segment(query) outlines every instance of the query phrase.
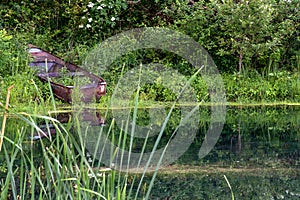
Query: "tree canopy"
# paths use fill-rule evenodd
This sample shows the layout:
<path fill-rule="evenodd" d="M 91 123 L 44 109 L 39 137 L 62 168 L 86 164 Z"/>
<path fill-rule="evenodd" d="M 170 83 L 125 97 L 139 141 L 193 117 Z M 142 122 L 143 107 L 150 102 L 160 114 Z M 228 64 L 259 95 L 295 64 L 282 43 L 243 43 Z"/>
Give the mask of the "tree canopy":
<path fill-rule="evenodd" d="M 254 69 L 261 71 L 270 68 L 282 68 L 290 70 L 299 70 L 300 45 L 299 28 L 300 19 L 299 12 L 300 3 L 296 0 L 260 0 L 256 1 L 236 0 L 200 0 L 196 1 L 186 0 L 167 1 L 157 0 L 139 0 L 135 1 L 119 0 L 114 1 L 106 0 L 72 0 L 68 1 L 52 0 L 36 0 L 32 1 L 26 0 L 13 0 L 0 2 L 0 28 L 4 29 L 12 35 L 16 33 L 22 33 L 27 41 L 54 51 L 65 51 L 77 45 L 84 45 L 92 46 L 117 33 L 137 27 L 167 27 L 185 33 L 200 43 L 212 56 L 221 71 L 240 71 L 244 69 Z"/>

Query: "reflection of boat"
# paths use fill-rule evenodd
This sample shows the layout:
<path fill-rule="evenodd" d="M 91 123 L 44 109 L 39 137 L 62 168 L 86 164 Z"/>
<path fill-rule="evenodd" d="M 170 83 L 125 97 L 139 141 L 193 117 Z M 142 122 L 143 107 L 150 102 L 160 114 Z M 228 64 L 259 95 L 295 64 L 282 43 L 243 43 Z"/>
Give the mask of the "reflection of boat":
<path fill-rule="evenodd" d="M 37 76 L 44 82 L 50 82 L 54 95 L 58 98 L 66 102 L 71 103 L 72 99 L 72 93 L 74 86 L 66 86 L 63 84 L 52 81 L 55 78 L 61 77 L 65 75 L 66 77 L 83 76 L 88 78 L 92 82 L 81 87 L 79 91 L 82 95 L 81 100 L 85 102 L 90 102 L 94 99 L 99 100 L 101 96 L 106 95 L 106 83 L 104 79 L 89 72 L 82 68 L 71 63 L 65 62 L 59 58 L 39 48 L 32 45 L 28 45 L 29 47 L 29 53 L 33 56 L 34 60 L 29 66 L 38 68 L 38 72 Z M 63 73 L 63 69 L 67 69 L 68 73 Z"/>
<path fill-rule="evenodd" d="M 94 110 L 90 109 L 86 109 L 84 110 L 79 112 L 78 120 L 81 121 L 85 122 L 89 122 L 91 126 L 100 126 L 105 125 L 105 118 L 101 116 L 102 115 L 98 112 Z M 68 123 L 71 118 L 73 114 L 74 113 L 69 112 L 67 113 L 60 113 L 56 115 L 55 119 L 56 119 L 61 123 Z"/>
<path fill-rule="evenodd" d="M 92 126 L 105 126 L 105 118 L 101 116 L 102 115 L 98 112 L 94 110 L 90 109 L 85 109 L 79 113 L 78 119 L 80 122 L 84 122 L 88 123 Z M 34 140 L 38 140 L 45 137 L 56 134 L 56 127 L 58 126 L 54 126 L 51 122 L 47 124 L 43 124 L 38 127 L 42 130 L 39 131 L 34 135 L 32 139 Z M 52 117 L 60 122 L 60 123 L 64 124 L 70 122 L 72 119 L 73 113 L 71 112 L 68 112 L 64 113 L 59 113 Z"/>

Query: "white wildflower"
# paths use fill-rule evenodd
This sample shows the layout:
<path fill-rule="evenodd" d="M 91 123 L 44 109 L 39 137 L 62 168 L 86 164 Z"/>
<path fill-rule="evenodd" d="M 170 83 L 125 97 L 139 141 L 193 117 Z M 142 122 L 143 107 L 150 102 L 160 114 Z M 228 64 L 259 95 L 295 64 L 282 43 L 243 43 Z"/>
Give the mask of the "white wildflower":
<path fill-rule="evenodd" d="M 88 22 L 92 22 L 92 18 L 88 18 Z"/>
<path fill-rule="evenodd" d="M 105 4 L 101 4 L 102 7 L 106 7 L 106 5 Z"/>
<path fill-rule="evenodd" d="M 98 10 L 102 10 L 104 8 L 102 6 L 98 6 L 97 9 Z"/>
<path fill-rule="evenodd" d="M 91 25 L 89 24 L 86 25 L 87 28 L 91 28 Z"/>
<path fill-rule="evenodd" d="M 90 2 L 89 1 L 88 7 L 92 8 L 94 5 L 94 3 Z"/>
<path fill-rule="evenodd" d="M 82 19 L 85 19 L 87 17 L 83 16 L 82 15 Z"/>
<path fill-rule="evenodd" d="M 83 28 L 84 27 L 81 23 L 81 25 L 79 25 L 79 28 Z"/>
<path fill-rule="evenodd" d="M 111 21 L 115 21 L 116 19 L 117 18 L 113 17 L 112 16 Z"/>
<path fill-rule="evenodd" d="M 100 1 L 102 0 L 97 0 L 98 3 L 102 2 Z"/>

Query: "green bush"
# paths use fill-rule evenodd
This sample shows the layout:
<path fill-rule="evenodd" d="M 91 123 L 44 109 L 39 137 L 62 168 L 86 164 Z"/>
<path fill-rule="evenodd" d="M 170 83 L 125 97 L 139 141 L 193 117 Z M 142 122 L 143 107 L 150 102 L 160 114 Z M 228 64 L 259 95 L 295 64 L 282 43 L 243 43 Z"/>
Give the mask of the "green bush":
<path fill-rule="evenodd" d="M 259 71 L 273 67 L 288 68 L 291 62 L 292 57 L 297 54 L 295 47 L 299 47 L 299 12 L 296 11 L 299 6 L 299 1 L 294 0 L 289 2 L 281 0 L 279 1 L 272 0 L 248 1 L 225 1 L 221 2 L 216 0 L 207 2 L 208 1 L 200 0 L 192 6 L 187 5 L 179 7 L 175 9 L 169 9 L 168 11 L 175 19 L 173 27 L 191 36 L 203 46 L 211 54 L 217 65 L 223 71 L 240 71 L 243 69 L 254 68 Z M 287 63 L 287 66 L 282 65 Z"/>

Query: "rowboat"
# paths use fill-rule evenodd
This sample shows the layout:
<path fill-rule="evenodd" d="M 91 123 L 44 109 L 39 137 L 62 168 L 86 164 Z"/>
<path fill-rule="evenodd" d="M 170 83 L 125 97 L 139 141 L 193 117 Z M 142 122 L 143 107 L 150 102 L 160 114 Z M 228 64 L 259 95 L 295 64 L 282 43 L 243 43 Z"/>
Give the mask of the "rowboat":
<path fill-rule="evenodd" d="M 99 101 L 100 97 L 106 95 L 106 83 L 104 79 L 76 65 L 68 62 L 63 61 L 61 58 L 57 57 L 46 51 L 31 44 L 28 44 L 28 50 L 29 54 L 33 57 L 33 61 L 28 65 L 37 71 L 37 75 L 39 79 L 45 83 L 50 83 L 54 96 L 66 102 L 71 103 L 72 101 L 72 93 L 74 93 L 74 85 L 65 85 L 62 83 L 57 82 L 54 80 L 62 76 L 74 79 L 75 76 L 84 77 L 88 78 L 90 82 L 79 87 L 78 90 L 81 97 L 81 101 L 88 103 L 94 100 Z M 66 70 L 69 73 L 65 73 Z"/>

